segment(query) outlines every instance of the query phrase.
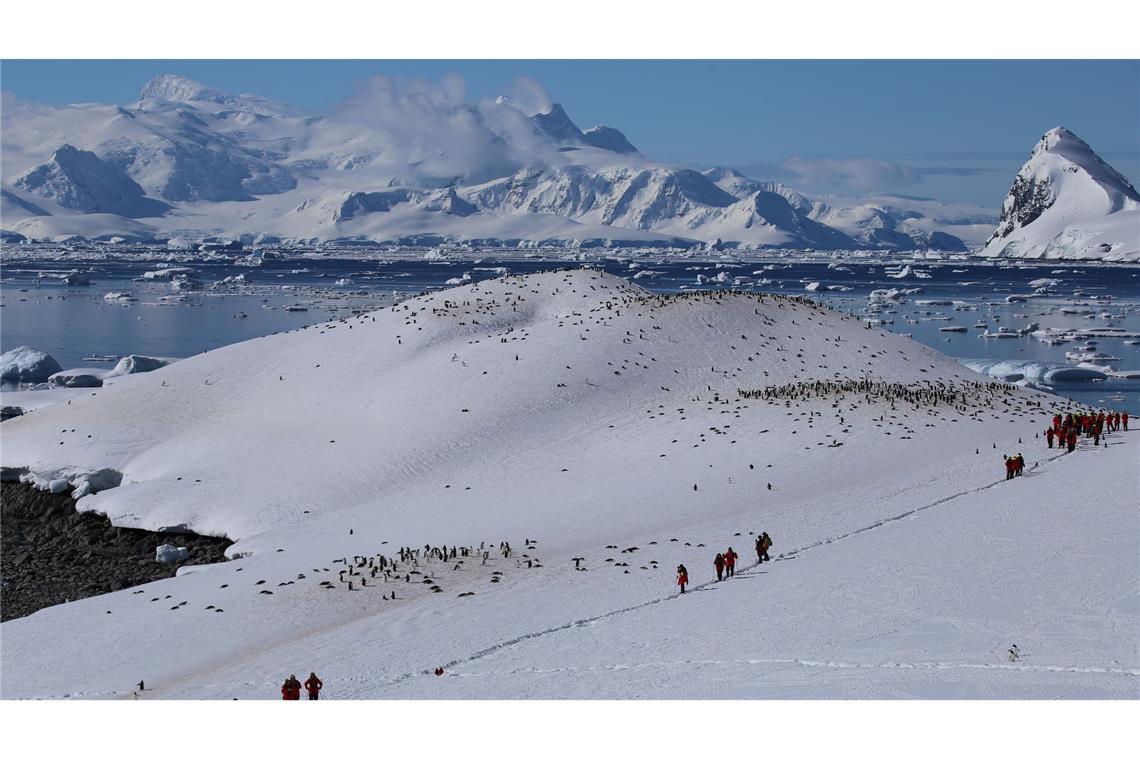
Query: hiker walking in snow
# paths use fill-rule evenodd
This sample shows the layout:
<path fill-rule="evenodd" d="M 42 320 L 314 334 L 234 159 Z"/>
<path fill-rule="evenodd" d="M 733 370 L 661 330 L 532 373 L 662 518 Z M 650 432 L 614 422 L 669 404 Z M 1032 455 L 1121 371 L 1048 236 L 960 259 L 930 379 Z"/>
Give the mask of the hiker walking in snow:
<path fill-rule="evenodd" d="M 1045 434 L 1047 441 L 1048 448 L 1052 449 L 1053 447 L 1054 432 L 1053 428 L 1046 428 Z"/>
<path fill-rule="evenodd" d="M 683 564 L 679 564 L 677 570 L 678 574 L 676 584 L 681 587 L 680 593 L 685 593 L 685 588 L 689 581 L 688 577 L 687 570 Z"/>
<path fill-rule="evenodd" d="M 727 575 L 729 577 L 733 577 L 734 575 L 735 562 L 738 557 L 737 552 L 736 554 L 730 546 L 724 554 L 724 559 Z"/>
<path fill-rule="evenodd" d="M 723 555 L 719 553 L 717 553 L 714 559 L 714 566 L 717 577 L 717 581 L 722 581 L 725 567 L 725 559 Z"/>
<path fill-rule="evenodd" d="M 1014 477 L 1015 467 L 1015 461 L 1007 455 L 1003 455 L 1006 472 L 1006 480 L 1008 481 Z"/>
<path fill-rule="evenodd" d="M 283 684 L 281 691 L 283 700 L 291 701 L 300 699 L 301 682 L 296 679 L 295 675 L 290 675 Z"/>
<path fill-rule="evenodd" d="M 1025 464 L 1025 461 L 1021 453 L 1018 453 L 1014 459 L 1015 465 L 1015 476 L 1022 476 Z"/>
<path fill-rule="evenodd" d="M 768 555 L 768 550 L 772 547 L 772 542 L 769 536 L 765 531 L 758 541 L 758 555 L 760 555 L 758 559 L 759 562 L 770 561 L 770 557 Z"/>
<path fill-rule="evenodd" d="M 315 701 L 319 699 L 319 693 L 324 683 L 316 676 L 315 672 L 311 672 L 309 677 L 304 683 L 304 687 L 306 688 L 308 695 L 308 699 L 311 701 Z"/>

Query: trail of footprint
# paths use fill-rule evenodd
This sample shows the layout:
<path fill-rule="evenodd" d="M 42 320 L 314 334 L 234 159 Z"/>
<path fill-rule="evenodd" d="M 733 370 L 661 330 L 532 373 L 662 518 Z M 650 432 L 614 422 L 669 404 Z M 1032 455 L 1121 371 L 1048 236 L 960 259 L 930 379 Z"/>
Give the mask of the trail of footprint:
<path fill-rule="evenodd" d="M 482 649 L 466 657 L 455 659 L 441 666 L 446 671 L 457 666 L 480 660 L 526 641 L 573 628 L 581 627 L 637 610 L 650 607 L 665 601 L 683 598 L 682 593 L 674 593 L 669 595 L 652 599 L 645 602 L 525 634 Z M 779 556 L 787 558 L 794 557 L 818 546 L 835 542 L 904 518 L 961 497 L 989 489 L 1007 482 L 1003 479 L 972 489 L 968 489 L 853 531 L 792 550 Z M 384 681 L 381 685 L 394 685 L 418 676 L 434 675 L 432 668 L 419 671 L 402 674 Z M 690 593 L 710 587 L 718 583 L 715 579 L 704 583 L 691 586 Z M 1061 453 L 1028 469 L 1032 471 L 1044 464 L 1065 455 Z M 760 563 L 753 563 L 744 567 L 741 574 L 758 567 Z"/>

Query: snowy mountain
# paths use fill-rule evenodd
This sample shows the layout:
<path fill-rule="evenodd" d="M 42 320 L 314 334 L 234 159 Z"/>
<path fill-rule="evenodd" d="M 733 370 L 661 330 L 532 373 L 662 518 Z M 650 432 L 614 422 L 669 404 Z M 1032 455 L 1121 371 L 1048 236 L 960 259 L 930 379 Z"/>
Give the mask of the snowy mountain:
<path fill-rule="evenodd" d="M 1051 396 L 997 385 L 923 345 L 802 299 L 727 292 L 658 296 L 601 271 L 573 270 L 487 280 L 409 300 L 390 308 L 219 348 L 147 373 L 112 378 L 103 387 L 4 422 L 3 472 L 48 489 L 77 488 L 78 509 L 107 514 L 115 525 L 229 536 L 228 562 L 182 568 L 177 577 L 62 604 L 2 624 L 0 697 L 129 697 L 139 678 L 149 687 L 139 698 L 275 698 L 284 669 L 316 670 L 326 683 L 324 697 L 663 697 L 1136 696 L 1136 512 L 1133 432 L 1067 456 L 1034 438 L 1052 412 Z M 741 556 L 738 577 L 716 585 L 711 557 L 731 545 Z M 1003 481 L 1000 453 L 1024 451 L 1034 476 Z M 396 556 L 400 546 L 422 551 L 394 572 L 369 573 L 369 562 Z M 773 562 L 757 567 L 751 544 L 760 531 L 771 532 Z M 1072 500 L 1054 498 L 1061 491 L 1095 494 L 1096 505 L 1074 521 Z M 1028 652 L 1030 668 L 1009 667 L 1004 651 L 1015 640 Z M 1041 551 L 1057 534 L 1096 553 Z M 676 594 L 674 567 L 684 562 L 697 593 Z M 473 553 L 440 561 L 424 545 L 470 547 Z"/>
<path fill-rule="evenodd" d="M 145 197 L 144 190 L 121 169 L 101 159 L 92 152 L 80 150 L 65 144 L 52 154 L 50 161 L 29 171 L 14 182 L 16 187 L 57 203 L 62 207 L 84 213 L 109 213 L 129 217 L 160 216 L 171 208 L 168 204 Z M 45 215 L 27 203 L 14 199 L 22 208 L 35 215 Z"/>
<path fill-rule="evenodd" d="M 178 76 L 163 75 L 144 85 L 137 102 L 122 106 L 89 104 L 55 107 L 13 102 L 3 113 L 3 226 L 6 236 L 58 240 L 76 237 L 129 240 L 225 236 L 254 241 L 468 242 L 507 245 L 539 243 L 702 246 L 717 240 L 724 247 L 842 249 L 965 249 L 948 229 L 920 229 L 885 208 L 838 209 L 779 185 L 755 181 L 726 169 L 707 172 L 646 159 L 619 129 L 601 125 L 582 131 L 558 103 L 534 115 L 522 112 L 508 99 L 470 104 L 446 92 L 402 92 L 390 85 L 380 86 L 334 113 L 319 116 L 251 94 L 233 95 Z"/>
<path fill-rule="evenodd" d="M 1042 137 L 1017 175 L 1003 204 L 1000 220 L 982 252 L 985 256 L 1008 256 L 1021 258 L 1096 259 L 1119 261 L 1140 261 L 1140 196 L 1128 180 L 1102 160 L 1088 144 L 1064 127 L 1054 127 Z"/>

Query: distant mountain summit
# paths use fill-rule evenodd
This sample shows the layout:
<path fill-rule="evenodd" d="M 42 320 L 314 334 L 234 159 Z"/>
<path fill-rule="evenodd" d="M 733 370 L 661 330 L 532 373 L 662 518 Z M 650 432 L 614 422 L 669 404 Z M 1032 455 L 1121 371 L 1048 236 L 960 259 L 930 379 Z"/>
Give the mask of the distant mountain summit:
<path fill-rule="evenodd" d="M 1126 178 L 1101 159 L 1088 144 L 1066 128 L 1058 126 L 1044 134 L 1015 178 L 1003 204 L 999 222 L 982 253 L 988 256 L 1011 256 L 1025 258 L 1057 258 L 1135 260 L 1140 258 L 1140 195 Z"/>
<path fill-rule="evenodd" d="M 5 111 L 2 170 L 3 239 L 157 241 L 222 236 L 257 243 L 307 244 L 340 241 L 427 245 L 455 243 L 479 246 L 639 246 L 734 249 L 895 250 L 967 250 L 955 232 L 966 230 L 980 244 L 975 208 L 971 222 L 935 203 L 897 199 L 812 199 L 783 184 L 756 180 L 730 169 L 699 170 L 646 158 L 619 128 L 601 125 L 582 131 L 560 103 L 534 114 L 506 98 L 476 103 L 384 83 L 337 111 L 318 115 L 253 94 L 232 94 L 171 73 L 146 82 L 134 104 L 15 107 Z M 982 210 L 987 228 L 995 219 Z"/>
<path fill-rule="evenodd" d="M 570 118 L 561 104 L 555 103 L 546 111 L 535 114 L 531 118 L 538 130 L 556 143 L 567 144 L 582 144 L 621 154 L 630 154 L 639 152 L 620 130 L 603 125 L 599 125 L 583 132 Z"/>

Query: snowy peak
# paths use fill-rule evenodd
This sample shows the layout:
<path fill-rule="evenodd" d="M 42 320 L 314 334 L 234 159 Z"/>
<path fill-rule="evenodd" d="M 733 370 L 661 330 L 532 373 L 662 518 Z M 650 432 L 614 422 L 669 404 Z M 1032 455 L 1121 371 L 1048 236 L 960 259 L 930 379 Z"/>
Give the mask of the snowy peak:
<path fill-rule="evenodd" d="M 580 143 L 584 141 L 583 133 L 569 117 L 560 103 L 553 103 L 548 112 L 542 112 L 534 115 L 530 118 L 538 130 L 557 143 Z"/>
<path fill-rule="evenodd" d="M 1106 191 L 1116 206 L 1115 211 L 1123 206 L 1126 200 L 1140 202 L 1140 195 L 1126 178 L 1101 159 L 1086 142 L 1066 128 L 1059 125 L 1045 133 L 1036 145 L 1026 166 L 1032 165 L 1035 158 L 1039 160 L 1046 154 L 1059 157 L 1070 163 L 1078 171 L 1083 171 Z"/>
<path fill-rule="evenodd" d="M 178 75 L 165 74 L 156 77 L 145 83 L 140 92 L 140 107 L 144 108 L 149 105 L 174 104 L 184 104 L 212 112 L 228 110 L 250 113 L 259 116 L 298 116 L 299 112 L 292 108 L 259 96 L 250 94 L 234 95 Z"/>
<path fill-rule="evenodd" d="M 583 132 L 583 138 L 587 144 L 602 149 L 622 154 L 634 154 L 640 151 L 632 144 L 620 130 L 602 125 L 598 125 Z"/>
<path fill-rule="evenodd" d="M 1098 258 L 1105 254 L 1125 256 L 1140 247 L 1140 196 L 1128 180 L 1100 158 L 1086 142 L 1064 127 L 1055 127 L 1044 134 L 1015 178 L 1004 202 L 998 225 L 987 244 L 984 254 L 1029 257 L 1057 257 Z M 1110 229 L 1103 229 L 1108 219 Z"/>
<path fill-rule="evenodd" d="M 159 100 L 177 102 L 187 102 L 200 101 L 218 103 L 224 103 L 232 98 L 227 93 L 207 86 L 193 80 L 172 74 L 164 74 L 156 77 L 145 83 L 140 92 L 140 100 Z"/>
<path fill-rule="evenodd" d="M 548 111 L 536 114 L 531 117 L 532 122 L 541 133 L 556 143 L 564 145 L 587 145 L 620 154 L 637 154 L 638 150 L 619 129 L 602 125 L 598 125 L 584 132 L 572 121 L 561 104 L 553 103 Z"/>
<path fill-rule="evenodd" d="M 105 161 L 92 152 L 78 149 L 65 143 L 53 153 L 49 161 L 30 170 L 14 182 L 18 188 L 56 202 L 62 207 L 84 213 L 109 213 L 134 218 L 161 215 L 171 208 L 166 204 L 146 197 L 143 188 L 120 169 Z"/>

